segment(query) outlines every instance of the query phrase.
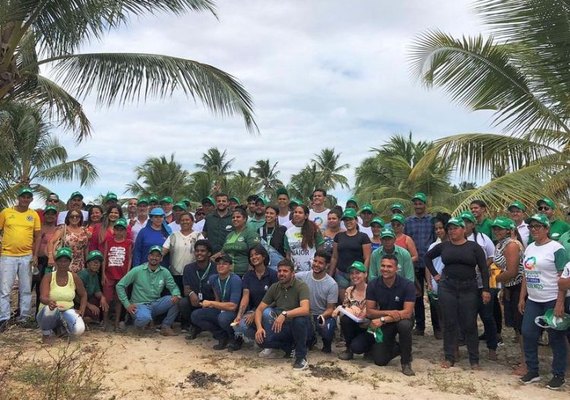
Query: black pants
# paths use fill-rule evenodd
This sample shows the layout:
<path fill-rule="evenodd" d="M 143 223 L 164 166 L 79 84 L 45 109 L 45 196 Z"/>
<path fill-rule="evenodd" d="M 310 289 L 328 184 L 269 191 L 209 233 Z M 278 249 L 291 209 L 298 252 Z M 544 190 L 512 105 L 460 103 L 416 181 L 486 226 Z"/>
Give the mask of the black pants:
<path fill-rule="evenodd" d="M 416 285 L 419 285 L 420 295 L 419 297 L 416 297 L 415 307 L 414 309 L 416 330 L 423 332 L 425 329 L 425 311 L 424 298 L 425 272 L 425 268 L 416 268 L 415 271 L 416 281 Z M 432 321 L 433 324 L 433 318 Z"/>
<path fill-rule="evenodd" d="M 361 354 L 369 351 L 373 343 L 373 336 L 367 332 L 367 329 L 362 327 L 347 316 L 343 315 L 340 320 L 342 333 L 345 340 L 347 350 L 357 354 Z"/>
<path fill-rule="evenodd" d="M 183 297 L 179 302 L 179 315 L 181 326 L 185 328 L 191 326 L 191 316 L 192 312 L 198 309 L 201 309 L 201 307 L 194 307 L 191 303 L 188 297 Z"/>
<path fill-rule="evenodd" d="M 36 296 L 36 314 L 40 304 L 40 284 L 42 279 L 45 274 L 45 270 L 47 266 L 48 262 L 48 256 L 39 256 L 38 259 L 38 263 L 37 267 L 40 273 L 32 276 L 32 290 L 36 289 L 35 290 Z"/>
<path fill-rule="evenodd" d="M 460 330 L 465 336 L 465 342 L 468 348 L 470 364 L 477 364 L 479 361 L 479 345 L 477 325 L 478 297 L 478 290 L 476 280 L 457 280 L 444 277 L 439 281 L 439 303 L 441 308 L 444 324 L 443 336 L 445 360 L 455 363 L 455 352 L 458 342 L 458 337 Z"/>
<path fill-rule="evenodd" d="M 399 355 L 401 358 L 401 364 L 409 364 L 412 360 L 412 333 L 413 321 L 410 319 L 405 319 L 398 322 L 390 323 L 382 326 L 383 338 L 383 342 L 379 343 L 374 343 L 372 350 L 373 359 L 375 364 L 381 366 L 387 365 L 391 360 Z M 395 341 L 398 334 L 399 343 Z"/>
<path fill-rule="evenodd" d="M 499 300 L 498 295 L 499 291 L 498 290 L 495 292 L 491 294 L 494 295 L 493 304 L 493 314 L 495 321 L 497 333 L 499 335 L 501 335 L 502 331 L 503 319 L 502 311 Z"/>

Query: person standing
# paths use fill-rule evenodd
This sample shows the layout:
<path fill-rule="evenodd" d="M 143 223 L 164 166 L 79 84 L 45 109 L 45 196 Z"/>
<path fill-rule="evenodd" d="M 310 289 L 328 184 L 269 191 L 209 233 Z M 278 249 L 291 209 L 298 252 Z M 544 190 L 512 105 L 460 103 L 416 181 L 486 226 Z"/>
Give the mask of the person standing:
<path fill-rule="evenodd" d="M 215 196 L 216 206 L 216 210 L 206 215 L 205 221 L 202 233 L 208 239 L 212 246 L 214 254 L 218 253 L 222 248 L 228 235 L 232 230 L 232 213 L 229 212 L 228 207 L 229 206 L 228 195 L 224 193 L 220 193 Z"/>
<path fill-rule="evenodd" d="M 0 230 L 2 234 L 0 262 L 0 332 L 5 329 L 11 314 L 11 306 L 10 295 L 14 284 L 17 277 L 19 284 L 19 299 L 20 313 L 18 317 L 18 322 L 23 322 L 29 319 L 31 315 L 31 306 L 32 268 L 37 266 L 38 262 L 36 242 L 40 239 L 41 222 L 38 213 L 29 207 L 33 199 L 33 193 L 30 187 L 23 187 L 18 192 L 17 205 L 6 208 L 0 212 Z"/>
<path fill-rule="evenodd" d="M 150 219 L 146 226 L 140 231 L 135 242 L 133 252 L 133 265 L 135 266 L 143 264 L 148 255 L 149 249 L 153 246 L 162 246 L 170 234 L 170 232 L 166 230 L 167 225 L 164 224 L 164 212 L 162 208 L 156 207 L 150 211 Z"/>
<path fill-rule="evenodd" d="M 32 289 L 35 288 L 36 298 L 36 309 L 38 309 L 40 302 L 40 286 L 41 280 L 45 274 L 48 263 L 48 245 L 56 231 L 58 227 L 55 225 L 57 218 L 57 209 L 53 206 L 47 206 L 43 211 L 44 220 L 41 225 L 40 235 L 40 239 L 35 243 L 36 249 L 35 253 L 38 257 L 38 262 L 37 266 L 39 273 L 32 276 Z"/>
<path fill-rule="evenodd" d="M 295 271 L 309 271 L 311 268 L 311 261 L 317 249 L 325 244 L 320 231 L 316 224 L 309 220 L 310 211 L 305 205 L 295 206 L 293 213 L 292 226 L 286 230 L 285 237 L 285 244 L 284 246 L 288 259 L 292 260 L 295 266 Z"/>
<path fill-rule="evenodd" d="M 411 199 L 414 210 L 414 215 L 407 217 L 405 223 L 405 228 L 404 233 L 412 238 L 416 246 L 418 253 L 418 261 L 414 264 L 416 279 L 416 285 L 419 289 L 419 291 L 415 306 L 415 323 L 416 327 L 413 334 L 424 336 L 425 326 L 424 286 L 425 282 L 425 262 L 424 257 L 430 244 L 434 242 L 434 232 L 432 218 L 427 212 L 427 197 L 423 192 L 418 192 Z"/>
<path fill-rule="evenodd" d="M 264 197 L 258 196 L 255 202 L 255 207 L 254 214 L 247 219 L 247 227 L 252 230 L 257 232 L 265 223 L 265 208 L 268 202 Z"/>
<path fill-rule="evenodd" d="M 525 218 L 526 206 L 521 202 L 515 199 L 508 207 L 508 211 L 511 218 L 515 223 L 516 227 L 521 239 L 521 242 L 525 248 L 529 242 L 530 233 L 528 228 L 528 224 L 526 223 Z"/>
<path fill-rule="evenodd" d="M 137 217 L 137 210 L 138 200 L 135 198 L 131 198 L 127 200 L 127 214 L 125 217 L 129 224 L 134 224 L 135 221 Z"/>
<path fill-rule="evenodd" d="M 278 215 L 278 219 L 279 225 L 283 226 L 289 222 L 291 218 L 291 214 L 289 208 L 289 203 L 290 201 L 289 194 L 286 188 L 282 187 L 276 190 L 278 208 L 279 210 Z"/>
<path fill-rule="evenodd" d="M 83 196 L 80 192 L 76 191 L 71 194 L 69 199 L 67 203 L 67 210 L 58 213 L 57 225 L 61 225 L 65 223 L 65 220 L 69 211 L 77 211 L 82 213 L 83 215 L 82 221 L 88 221 L 88 212 L 83 209 Z"/>
<path fill-rule="evenodd" d="M 327 226 L 328 214 L 331 210 L 325 207 L 325 203 L 327 194 L 325 190 L 318 188 L 313 191 L 312 196 L 312 207 L 309 214 L 309 220 L 316 224 L 316 225 L 322 233 L 326 230 Z"/>
<path fill-rule="evenodd" d="M 486 217 L 487 211 L 487 204 L 482 200 L 473 200 L 470 204 L 470 210 L 476 220 L 475 225 L 476 231 L 484 234 L 490 238 L 492 238 L 492 227 L 491 225 L 492 221 Z"/>
<path fill-rule="evenodd" d="M 136 242 L 137 236 L 141 229 L 143 229 L 147 224 L 149 220 L 149 202 L 147 198 L 141 197 L 137 203 L 137 214 L 135 219 L 128 222 L 131 227 L 132 238 L 133 242 Z"/>
<path fill-rule="evenodd" d="M 554 201 L 549 198 L 545 198 L 538 200 L 536 204 L 538 212 L 540 214 L 546 215 L 549 221 L 549 234 L 551 239 L 555 240 L 559 240 L 561 236 L 565 233 L 570 230 L 570 224 L 560 219 L 556 219 L 555 216 L 556 205 Z"/>

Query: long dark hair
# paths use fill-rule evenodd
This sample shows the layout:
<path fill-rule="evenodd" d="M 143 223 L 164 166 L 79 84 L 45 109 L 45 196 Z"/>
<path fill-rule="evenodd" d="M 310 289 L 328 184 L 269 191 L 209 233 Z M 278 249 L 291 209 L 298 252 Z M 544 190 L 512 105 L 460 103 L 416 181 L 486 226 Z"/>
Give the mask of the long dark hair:
<path fill-rule="evenodd" d="M 315 223 L 306 218 L 301 228 L 302 241 L 301 245 L 303 249 L 314 247 L 316 242 L 316 236 L 318 228 Z M 304 214 L 308 217 L 310 213 L 309 208 L 305 205 L 299 205 L 295 208 L 299 207 L 303 209 Z"/>
<path fill-rule="evenodd" d="M 258 254 L 262 256 L 264 260 L 263 262 L 266 267 L 269 265 L 270 259 L 269 255 L 267 251 L 263 245 L 259 244 L 254 247 L 250 249 L 248 255 L 248 260 L 251 256 L 252 251 L 254 251 Z M 248 263 L 251 265 L 251 262 Z"/>

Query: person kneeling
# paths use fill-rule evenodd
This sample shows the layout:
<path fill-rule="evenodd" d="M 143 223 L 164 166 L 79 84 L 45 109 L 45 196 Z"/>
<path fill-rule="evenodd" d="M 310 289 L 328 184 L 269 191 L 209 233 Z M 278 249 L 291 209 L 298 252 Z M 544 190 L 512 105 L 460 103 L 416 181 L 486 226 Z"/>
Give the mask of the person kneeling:
<path fill-rule="evenodd" d="M 241 299 L 242 285 L 241 279 L 235 273 L 231 272 L 233 263 L 232 258 L 228 255 L 217 256 L 215 260 L 217 264 L 217 274 L 211 276 L 208 280 L 210 285 L 214 289 L 215 300 L 205 300 L 200 303 L 202 308 L 194 311 L 191 315 L 192 324 L 203 330 L 212 332 L 214 338 L 218 340 L 217 344 L 213 346 L 213 350 L 224 350 L 227 346 L 230 351 L 238 350 L 241 346 L 241 338 L 236 340 L 233 329 L 231 325 L 237 314 L 236 312 Z"/>
<path fill-rule="evenodd" d="M 77 273 L 83 284 L 87 293 L 88 300 L 84 316 L 84 322 L 99 322 L 101 319 L 101 311 L 108 312 L 109 306 L 105 296 L 103 295 L 99 279 L 99 274 L 103 261 L 103 256 L 101 252 L 97 250 L 89 252 L 86 259 L 86 268 L 85 268 Z M 78 301 L 76 297 L 76 304 Z"/>
<path fill-rule="evenodd" d="M 173 336 L 177 335 L 171 327 L 178 314 L 178 303 L 180 299 L 180 291 L 168 269 L 161 266 L 162 256 L 162 247 L 156 245 L 149 248 L 148 262 L 133 268 L 116 284 L 117 296 L 126 309 L 134 318 L 135 327 L 142 329 L 149 325 L 155 317 L 166 314 L 161 325 L 161 334 L 165 336 Z M 126 288 L 133 285 L 130 300 L 126 293 Z M 171 295 L 160 296 L 165 287 L 170 291 Z"/>
<path fill-rule="evenodd" d="M 37 316 L 37 320 L 43 335 L 43 342 L 47 344 L 52 344 L 54 339 L 53 330 L 59 326 L 63 325 L 69 334 L 73 336 L 78 336 L 84 333 L 85 329 L 85 325 L 82 317 L 84 313 L 87 305 L 87 293 L 81 280 L 76 274 L 69 271 L 69 267 L 72 259 L 72 252 L 70 248 L 64 247 L 58 249 L 55 256 L 55 260 L 57 268 L 54 272 L 46 274 L 42 279 L 40 289 L 40 307 Z M 80 303 L 79 310 L 73 309 L 76 293 L 80 298 Z"/>
<path fill-rule="evenodd" d="M 375 365 L 386 366 L 391 360 L 399 355 L 401 359 L 402 372 L 406 375 L 411 376 L 415 375 L 411 367 L 412 355 L 412 330 L 413 324 L 412 319 L 416 296 L 416 291 L 414 283 L 398 275 L 398 262 L 395 256 L 386 254 L 382 257 L 380 267 L 380 276 L 369 283 L 366 290 L 366 299 L 367 317 L 371 320 L 369 329 L 382 331 L 383 341 L 372 344 L 372 354 Z M 399 343 L 395 340 L 397 334 L 399 338 Z"/>
<path fill-rule="evenodd" d="M 295 278 L 294 265 L 289 259 L 282 259 L 278 265 L 278 282 L 272 285 L 255 311 L 256 341 L 262 348 L 276 348 L 284 350 L 286 358 L 290 357 L 294 349 L 295 353 L 295 361 L 293 366 L 294 370 L 304 370 L 308 368 L 308 363 L 306 358 L 307 350 L 307 339 L 311 323 L 310 318 L 309 289 L 305 282 Z"/>

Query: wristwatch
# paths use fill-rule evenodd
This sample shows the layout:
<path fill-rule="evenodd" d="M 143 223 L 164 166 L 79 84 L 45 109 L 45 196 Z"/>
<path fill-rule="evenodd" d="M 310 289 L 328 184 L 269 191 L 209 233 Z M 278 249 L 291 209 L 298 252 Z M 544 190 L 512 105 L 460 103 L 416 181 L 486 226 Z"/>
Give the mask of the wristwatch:
<path fill-rule="evenodd" d="M 282 314 L 286 319 L 287 317 L 287 310 L 286 312 L 285 310 L 281 312 L 281 316 Z"/>
<path fill-rule="evenodd" d="M 383 315 L 380 319 L 381 322 L 384 323 L 385 323 L 385 318 Z"/>

